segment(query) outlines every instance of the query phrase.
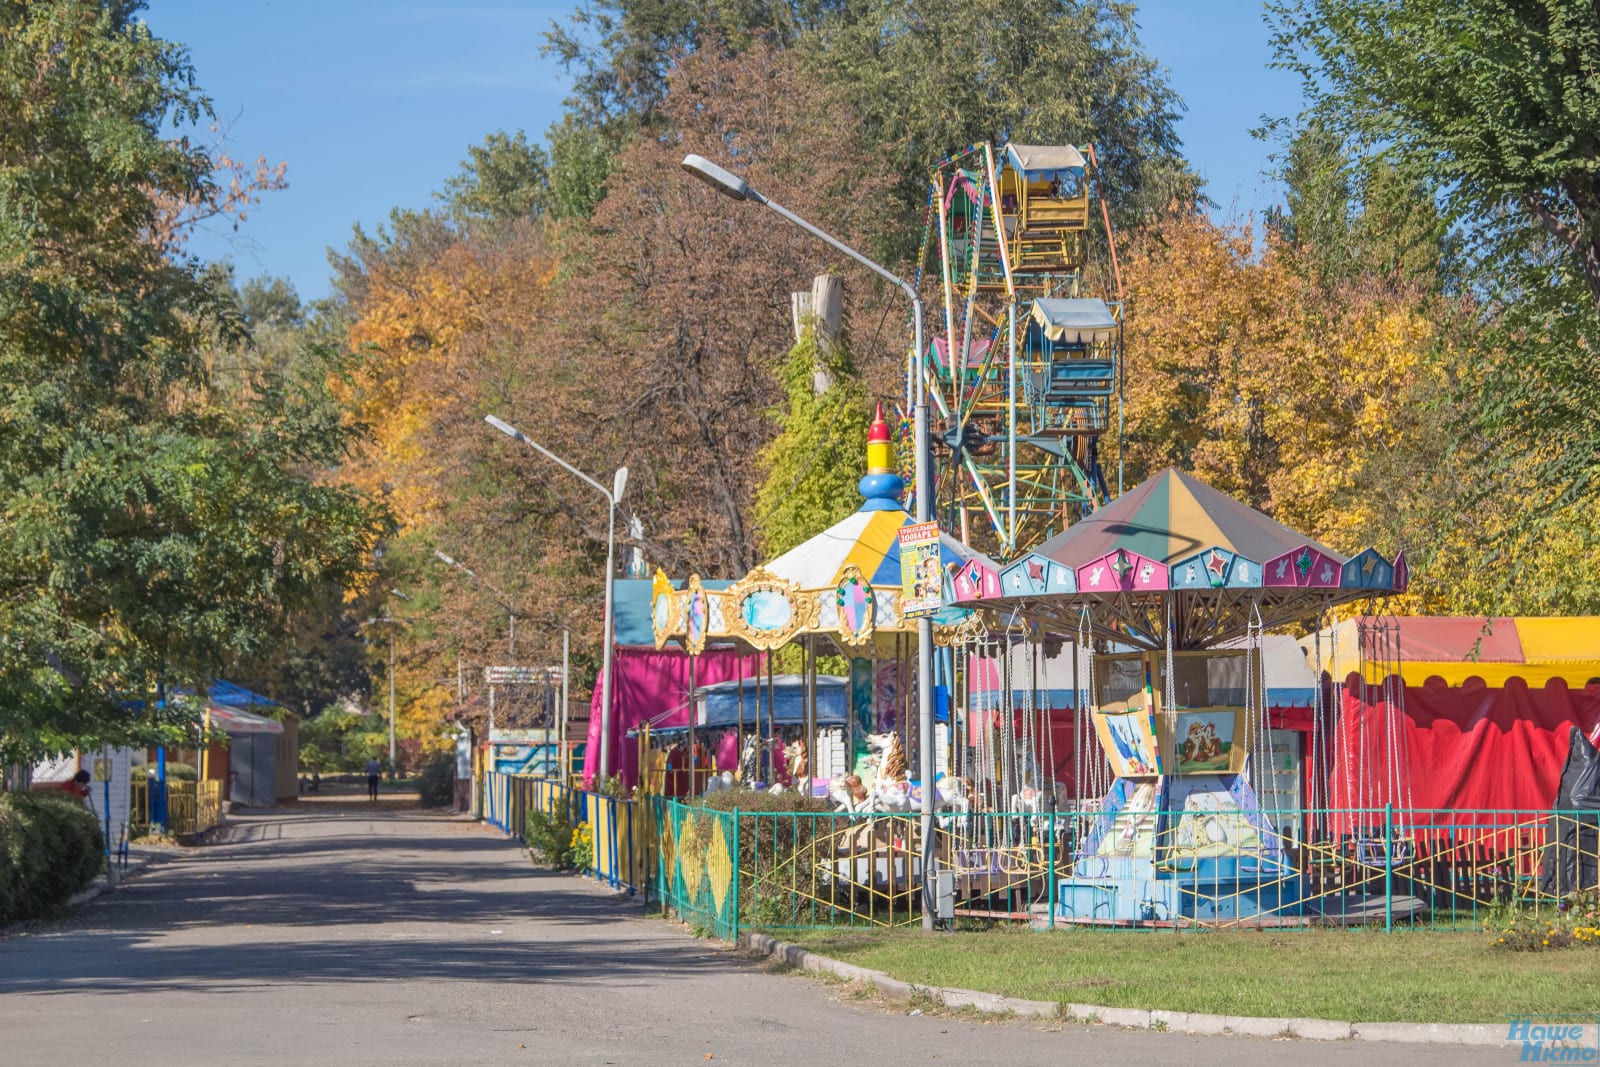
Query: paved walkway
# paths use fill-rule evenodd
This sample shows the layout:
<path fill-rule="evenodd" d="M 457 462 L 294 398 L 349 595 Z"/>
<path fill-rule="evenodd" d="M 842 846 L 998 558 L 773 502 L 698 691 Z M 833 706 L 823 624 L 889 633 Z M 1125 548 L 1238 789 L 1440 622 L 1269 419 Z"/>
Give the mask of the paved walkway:
<path fill-rule="evenodd" d="M 590 881 L 533 870 L 515 843 L 464 819 L 381 807 L 319 805 L 238 818 L 228 843 L 182 852 L 64 920 L 0 937 L 0 1062 L 65 1063 L 104 1059 L 121 1064 L 772 1064 L 1210 1064 L 1442 1064 L 1508 1062 L 1503 1051 L 1194 1037 L 1057 1024 L 1000 1023 L 894 1013 L 839 999 L 836 989 L 809 978 L 771 973 L 614 899 Z"/>

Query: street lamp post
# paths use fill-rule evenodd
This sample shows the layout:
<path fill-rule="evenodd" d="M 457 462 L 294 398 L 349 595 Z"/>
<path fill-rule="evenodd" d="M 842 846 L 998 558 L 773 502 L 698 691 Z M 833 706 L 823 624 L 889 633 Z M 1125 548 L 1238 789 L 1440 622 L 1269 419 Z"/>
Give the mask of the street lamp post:
<path fill-rule="evenodd" d="M 923 339 L 924 311 L 920 296 L 915 287 L 851 247 L 751 188 L 745 180 L 696 154 L 688 154 L 680 165 L 691 175 L 736 200 L 749 201 L 765 206 L 806 232 L 839 251 L 903 291 L 911 301 L 913 313 L 915 386 L 913 404 L 915 453 L 914 488 L 917 522 L 927 522 L 931 518 L 932 488 L 929 468 L 927 410 Z M 923 883 L 923 929 L 932 929 L 934 916 L 931 899 L 934 808 L 934 736 L 932 686 L 932 620 L 925 614 L 918 619 L 918 705 L 921 739 L 919 769 L 922 782 L 921 828 L 924 854 Z"/>
<path fill-rule="evenodd" d="M 612 773 L 611 752 L 613 673 L 615 555 L 616 512 L 625 491 L 628 475 L 627 466 L 617 468 L 610 490 L 594 479 L 495 415 L 489 415 L 484 418 L 495 429 L 535 450 L 595 489 L 607 500 L 609 511 L 606 575 L 604 599 L 602 685 L 602 715 L 599 772 L 603 777 Z"/>
<path fill-rule="evenodd" d="M 394 627 L 404 624 L 404 620 L 388 615 L 377 617 L 368 617 L 361 625 L 366 626 L 382 624 L 389 626 L 388 683 L 388 735 L 389 769 L 392 777 L 396 766 L 396 687 L 395 683 L 396 651 Z M 411 599 L 394 591 L 404 599 Z"/>

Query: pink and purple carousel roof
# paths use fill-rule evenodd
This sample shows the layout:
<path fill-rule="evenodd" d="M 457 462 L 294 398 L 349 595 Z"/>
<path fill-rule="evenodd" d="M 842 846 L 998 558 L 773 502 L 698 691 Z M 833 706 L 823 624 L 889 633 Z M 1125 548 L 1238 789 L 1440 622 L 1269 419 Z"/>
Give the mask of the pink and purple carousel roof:
<path fill-rule="evenodd" d="M 1034 613 L 1080 614 L 1085 606 L 1099 607 L 1100 617 L 1116 619 L 1105 631 L 1137 643 L 1164 642 L 1169 616 L 1178 647 L 1206 646 L 1239 635 L 1257 611 L 1268 626 L 1316 615 L 1330 604 L 1406 590 L 1409 575 L 1403 552 L 1391 561 L 1370 548 L 1348 558 L 1182 472 L 1169 467 L 982 581 L 956 582 L 955 603 L 965 606 L 1017 607 L 1027 604 Z"/>

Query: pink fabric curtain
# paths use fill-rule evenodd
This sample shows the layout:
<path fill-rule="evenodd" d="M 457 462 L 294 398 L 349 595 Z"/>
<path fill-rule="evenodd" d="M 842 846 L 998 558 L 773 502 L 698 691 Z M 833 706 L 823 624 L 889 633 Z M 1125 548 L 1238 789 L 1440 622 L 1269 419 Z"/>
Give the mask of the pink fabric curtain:
<path fill-rule="evenodd" d="M 681 650 L 619 647 L 614 654 L 612 755 L 615 769 L 627 787 L 637 783 L 639 774 L 637 739 L 626 737 L 627 731 L 649 720 L 655 727 L 688 725 L 690 712 L 690 660 Z M 760 676 L 766 667 L 764 654 L 712 649 L 696 658 L 693 680 L 696 686 Z M 597 682 L 594 689 L 584 765 L 584 782 L 591 786 L 599 770 L 602 711 L 602 688 Z M 730 735 L 716 754 L 718 767 L 732 767 L 736 742 Z"/>

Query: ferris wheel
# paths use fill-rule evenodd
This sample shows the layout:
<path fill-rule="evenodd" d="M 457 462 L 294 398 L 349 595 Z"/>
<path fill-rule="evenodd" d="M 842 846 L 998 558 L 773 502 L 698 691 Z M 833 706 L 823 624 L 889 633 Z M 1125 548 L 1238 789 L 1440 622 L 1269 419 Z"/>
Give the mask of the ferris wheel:
<path fill-rule="evenodd" d="M 1099 192 L 1094 147 L 1007 145 L 998 150 L 985 142 L 942 161 L 930 175 L 928 208 L 918 263 L 918 286 L 940 292 L 942 313 L 925 354 L 938 517 L 944 529 L 1006 561 L 1106 502 L 1110 494 L 1101 439 L 1121 421 L 1122 301 L 1106 206 Z"/>

